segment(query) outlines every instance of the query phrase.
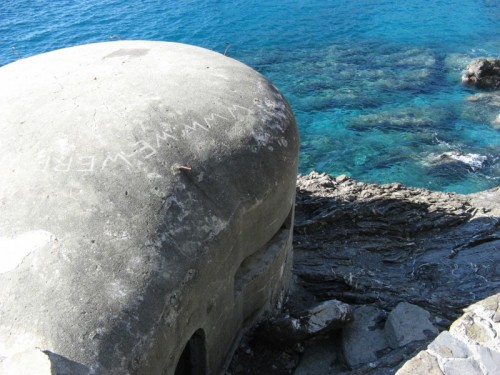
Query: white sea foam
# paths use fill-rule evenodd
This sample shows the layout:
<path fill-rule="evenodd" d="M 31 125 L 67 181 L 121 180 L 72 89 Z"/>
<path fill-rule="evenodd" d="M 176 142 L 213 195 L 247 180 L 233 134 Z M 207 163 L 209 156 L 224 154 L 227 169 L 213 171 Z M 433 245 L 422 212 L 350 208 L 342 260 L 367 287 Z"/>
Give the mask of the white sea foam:
<path fill-rule="evenodd" d="M 479 169 L 482 168 L 487 159 L 487 157 L 483 155 L 470 153 L 468 154 L 456 154 L 450 155 L 450 158 L 464 163 L 470 166 L 475 169 Z"/>
<path fill-rule="evenodd" d="M 438 155 L 434 154 L 429 155 L 427 161 L 432 164 L 436 164 L 446 162 L 450 160 L 453 160 L 461 162 L 469 166 L 473 169 L 478 169 L 482 168 L 487 160 L 487 156 L 471 153 L 464 154 L 464 153 L 456 151 L 449 151 Z"/>

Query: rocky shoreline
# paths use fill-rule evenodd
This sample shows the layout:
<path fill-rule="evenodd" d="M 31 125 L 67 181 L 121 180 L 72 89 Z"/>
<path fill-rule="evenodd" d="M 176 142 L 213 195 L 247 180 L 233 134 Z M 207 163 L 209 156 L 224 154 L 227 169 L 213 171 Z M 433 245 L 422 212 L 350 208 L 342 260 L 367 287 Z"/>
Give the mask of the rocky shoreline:
<path fill-rule="evenodd" d="M 450 347 L 446 358 L 440 361 L 427 352 L 421 353 L 400 370 L 400 374 L 415 374 L 416 363 L 428 373 L 453 374 L 443 370 L 443 363 L 449 363 L 448 368 L 478 369 L 478 374 L 488 374 L 488 359 L 499 355 L 498 332 L 498 295 L 491 297 L 500 291 L 500 188 L 469 195 L 446 193 L 406 187 L 397 183 L 380 185 L 358 182 L 345 176 L 334 177 L 313 172 L 298 178 L 294 238 L 294 287 L 282 317 L 297 316 L 296 311 L 313 311 L 317 305 L 332 300 L 352 308 L 352 316 L 337 321 L 318 335 L 284 345 L 276 333 L 266 336 L 260 328 L 248 333 L 234 356 L 227 373 L 232 375 L 257 373 L 266 374 L 394 374 L 409 360 L 427 347 L 440 332 L 445 332 L 467 307 L 489 297 L 486 308 L 480 303 L 470 311 L 491 311 L 489 326 L 483 319 L 465 318 L 470 326 L 460 330 L 467 337 L 479 332 L 485 337 L 497 337 L 483 348 L 480 338 L 469 337 L 472 347 L 482 349 L 469 356 Z M 460 361 L 451 361 L 454 355 L 460 355 Z M 424 362 L 435 367 L 421 366 Z"/>

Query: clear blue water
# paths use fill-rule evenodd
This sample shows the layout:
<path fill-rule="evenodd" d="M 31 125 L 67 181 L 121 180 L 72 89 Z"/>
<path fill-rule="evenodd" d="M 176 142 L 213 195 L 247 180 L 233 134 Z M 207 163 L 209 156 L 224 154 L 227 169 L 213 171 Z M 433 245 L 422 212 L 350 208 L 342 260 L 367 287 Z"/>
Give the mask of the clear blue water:
<path fill-rule="evenodd" d="M 500 125 L 493 122 L 500 111 L 500 104 L 489 97 L 473 102 L 468 98 L 478 92 L 460 84 L 460 73 L 473 57 L 500 57 L 500 1 L 496 0 L 329 0 L 235 1 L 213 0 L 170 1 L 158 0 L 0 0 L 0 66 L 24 57 L 67 46 L 117 39 L 147 39 L 184 42 L 223 52 L 228 48 L 228 55 L 248 64 L 269 78 L 284 92 L 294 109 L 301 133 L 301 151 L 300 172 L 305 173 L 313 169 L 336 174 L 344 173 L 366 182 L 397 182 L 437 190 L 469 193 L 500 185 Z M 456 160 L 448 163 L 431 162 L 432 157 L 448 151 L 482 155 L 468 158 L 485 161 L 480 165 L 472 166 Z"/>

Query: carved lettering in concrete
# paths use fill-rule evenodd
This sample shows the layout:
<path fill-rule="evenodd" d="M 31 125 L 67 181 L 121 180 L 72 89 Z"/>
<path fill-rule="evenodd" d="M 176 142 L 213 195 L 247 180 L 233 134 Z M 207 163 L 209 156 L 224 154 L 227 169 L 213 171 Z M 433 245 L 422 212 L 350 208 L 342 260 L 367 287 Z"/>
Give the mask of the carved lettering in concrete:
<path fill-rule="evenodd" d="M 137 167 L 137 161 L 148 159 L 158 154 L 159 149 L 163 147 L 171 141 L 177 142 L 181 139 L 188 139 L 193 131 L 201 131 L 208 132 L 222 121 L 227 122 L 243 120 L 245 116 L 251 114 L 253 110 L 237 104 L 227 106 L 227 115 L 216 113 L 212 113 L 203 117 L 203 121 L 192 120 L 191 124 L 184 124 L 183 128 L 180 132 L 181 137 L 175 136 L 169 123 L 162 123 L 169 131 L 162 130 L 156 131 L 147 139 L 141 139 L 133 143 L 129 143 L 128 147 L 116 153 L 109 153 L 104 156 L 86 154 L 77 151 L 70 155 L 61 156 L 53 153 L 40 158 L 38 171 L 42 171 L 92 173 L 98 170 L 102 171 L 120 165 L 125 166 L 132 170 Z M 269 138 L 264 134 L 255 134 L 258 144 L 263 144 Z M 280 145 L 286 147 L 287 143 L 285 139 L 280 140 Z M 145 133 L 148 129 L 146 124 L 140 124 Z"/>

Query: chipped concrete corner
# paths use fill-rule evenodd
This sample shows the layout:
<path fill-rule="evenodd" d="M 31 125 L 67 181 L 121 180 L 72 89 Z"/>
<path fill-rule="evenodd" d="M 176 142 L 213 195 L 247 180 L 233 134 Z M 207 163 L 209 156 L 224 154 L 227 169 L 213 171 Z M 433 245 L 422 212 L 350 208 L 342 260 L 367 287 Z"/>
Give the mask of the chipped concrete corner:
<path fill-rule="evenodd" d="M 0 69 L 0 135 L 2 150 L 0 157 L 0 264 L 0 370 L 6 372 L 35 357 L 45 374 L 219 374 L 244 327 L 281 302 L 287 290 L 291 266 L 291 242 L 299 136 L 291 109 L 282 95 L 269 81 L 248 67 L 222 55 L 196 47 L 173 43 L 138 41 L 120 41 L 68 48 L 17 61 Z"/>

